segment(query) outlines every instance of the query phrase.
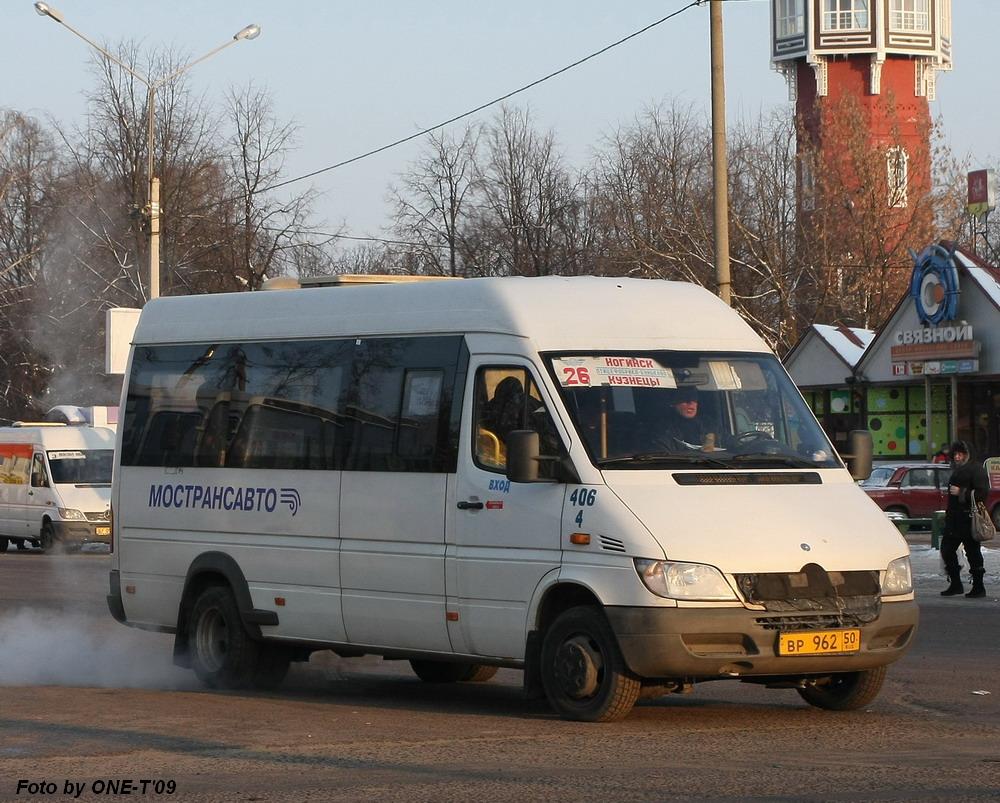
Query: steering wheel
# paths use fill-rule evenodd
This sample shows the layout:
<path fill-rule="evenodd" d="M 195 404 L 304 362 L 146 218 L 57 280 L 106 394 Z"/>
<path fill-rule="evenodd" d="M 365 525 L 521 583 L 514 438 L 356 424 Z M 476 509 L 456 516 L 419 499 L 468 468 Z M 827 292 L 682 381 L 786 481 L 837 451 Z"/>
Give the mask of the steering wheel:
<path fill-rule="evenodd" d="M 735 447 L 739 451 L 749 450 L 750 447 L 758 446 L 764 453 L 772 453 L 781 447 L 778 442 L 774 437 L 765 432 L 757 430 L 750 430 L 737 434 L 733 439 Z"/>
<path fill-rule="evenodd" d="M 735 439 L 736 443 L 742 446 L 756 443 L 764 441 L 774 441 L 775 439 L 767 433 L 759 430 L 751 430 L 736 434 Z"/>

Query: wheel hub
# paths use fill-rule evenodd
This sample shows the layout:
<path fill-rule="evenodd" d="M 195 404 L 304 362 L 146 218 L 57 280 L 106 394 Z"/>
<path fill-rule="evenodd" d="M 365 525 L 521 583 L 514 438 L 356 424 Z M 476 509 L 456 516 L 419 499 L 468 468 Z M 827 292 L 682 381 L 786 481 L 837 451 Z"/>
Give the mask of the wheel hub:
<path fill-rule="evenodd" d="M 560 646 L 555 656 L 554 676 L 566 695 L 574 699 L 583 699 L 594 695 L 599 689 L 599 674 L 604 662 L 600 653 L 584 636 L 575 636 L 564 641 Z"/>

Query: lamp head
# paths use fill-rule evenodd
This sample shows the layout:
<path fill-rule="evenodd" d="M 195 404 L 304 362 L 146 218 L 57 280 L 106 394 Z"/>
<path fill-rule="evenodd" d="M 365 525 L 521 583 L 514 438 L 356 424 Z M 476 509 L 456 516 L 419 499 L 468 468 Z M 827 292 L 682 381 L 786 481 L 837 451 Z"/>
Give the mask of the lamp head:
<path fill-rule="evenodd" d="M 261 26 L 257 24 L 252 24 L 245 27 L 232 37 L 236 40 L 251 40 L 257 38 L 261 32 Z"/>
<path fill-rule="evenodd" d="M 56 9 L 43 2 L 34 2 L 34 8 L 39 15 L 49 17 L 60 23 L 63 23 L 63 15 Z"/>

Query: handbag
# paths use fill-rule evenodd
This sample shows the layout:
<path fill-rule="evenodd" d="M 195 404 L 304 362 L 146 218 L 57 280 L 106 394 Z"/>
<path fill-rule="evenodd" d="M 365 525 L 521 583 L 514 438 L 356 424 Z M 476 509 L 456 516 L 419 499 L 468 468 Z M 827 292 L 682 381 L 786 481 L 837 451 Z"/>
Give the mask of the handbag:
<path fill-rule="evenodd" d="M 984 503 L 976 499 L 974 491 L 970 491 L 971 526 L 972 536 L 975 541 L 980 542 L 984 542 L 992 540 L 996 534 L 996 527 Z"/>

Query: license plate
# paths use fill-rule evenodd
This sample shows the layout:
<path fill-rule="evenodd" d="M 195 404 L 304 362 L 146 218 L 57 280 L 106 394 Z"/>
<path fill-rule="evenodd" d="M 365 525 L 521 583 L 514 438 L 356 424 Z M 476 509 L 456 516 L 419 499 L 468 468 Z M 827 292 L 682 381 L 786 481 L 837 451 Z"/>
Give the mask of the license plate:
<path fill-rule="evenodd" d="M 106 537 L 111 535 L 111 526 L 96 526 L 95 529 L 95 535 L 99 537 L 103 536 Z"/>
<path fill-rule="evenodd" d="M 782 656 L 847 654 L 860 651 L 860 629 L 846 629 L 844 630 L 816 631 L 808 631 L 784 633 L 779 634 L 778 653 Z"/>

